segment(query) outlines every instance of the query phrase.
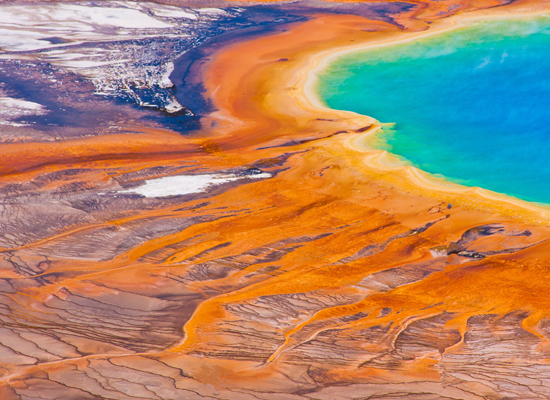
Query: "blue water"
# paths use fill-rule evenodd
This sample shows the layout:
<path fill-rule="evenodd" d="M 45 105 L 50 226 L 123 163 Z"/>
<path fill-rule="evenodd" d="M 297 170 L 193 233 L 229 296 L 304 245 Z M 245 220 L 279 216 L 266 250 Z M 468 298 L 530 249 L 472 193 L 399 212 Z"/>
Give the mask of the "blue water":
<path fill-rule="evenodd" d="M 396 124 L 390 129 L 385 129 L 379 136 L 375 145 L 402 157 L 405 163 L 414 165 L 426 171 L 469 186 L 478 186 L 530 201 L 550 203 L 550 17 L 540 17 L 530 20 L 509 20 L 478 23 L 472 26 L 409 43 L 388 46 L 374 50 L 367 50 L 340 57 L 320 74 L 317 89 L 320 96 L 330 108 L 353 111 L 376 118 L 380 122 Z"/>

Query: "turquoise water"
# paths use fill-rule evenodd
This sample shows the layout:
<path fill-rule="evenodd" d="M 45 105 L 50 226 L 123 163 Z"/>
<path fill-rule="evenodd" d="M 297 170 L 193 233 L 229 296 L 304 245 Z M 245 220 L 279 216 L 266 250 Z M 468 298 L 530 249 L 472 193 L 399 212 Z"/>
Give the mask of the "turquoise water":
<path fill-rule="evenodd" d="M 378 137 L 377 146 L 402 157 L 405 163 L 414 165 L 426 171 L 469 186 L 478 186 L 530 201 L 550 203 L 550 17 L 541 17 L 531 20 L 507 20 L 477 23 L 471 26 L 413 42 L 353 53 L 339 58 L 320 74 L 316 90 L 330 108 L 353 111 L 373 117 L 384 123 L 396 123 L 391 129 L 385 129 Z"/>

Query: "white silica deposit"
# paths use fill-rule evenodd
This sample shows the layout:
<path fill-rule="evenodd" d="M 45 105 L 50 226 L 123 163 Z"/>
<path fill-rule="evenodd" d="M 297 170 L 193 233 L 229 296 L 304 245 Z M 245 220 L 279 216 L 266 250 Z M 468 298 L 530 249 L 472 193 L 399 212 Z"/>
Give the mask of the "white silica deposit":
<path fill-rule="evenodd" d="M 270 178 L 271 174 L 263 172 L 259 174 L 247 175 L 241 176 L 230 174 L 214 174 L 192 175 L 185 175 L 169 176 L 150 180 L 146 180 L 144 184 L 138 187 L 117 191 L 117 193 L 130 193 L 139 194 L 146 197 L 162 197 L 183 195 L 187 194 L 204 192 L 213 186 L 242 179 L 257 179 Z"/>
<path fill-rule="evenodd" d="M 4 60 L 21 60 L 25 63 L 34 62 L 45 62 L 63 71 L 78 74 L 95 86 L 97 95 L 122 98 L 137 105 L 161 109 L 169 113 L 176 113 L 186 110 L 178 101 L 174 92 L 163 90 L 174 86 L 169 77 L 174 69 L 174 63 L 184 52 L 200 43 L 212 28 L 217 27 L 219 21 L 239 15 L 240 11 L 234 9 L 230 12 L 218 9 L 168 6 L 151 2 L 121 1 L 112 1 L 37 3 L 4 4 L 0 1 L 0 67 Z"/>
<path fill-rule="evenodd" d="M 27 125 L 10 122 L 14 119 L 27 116 L 42 115 L 46 114 L 47 111 L 43 105 L 33 102 L 7 97 L 0 97 L 0 125 L 23 126 Z"/>
<path fill-rule="evenodd" d="M 0 4 L 0 51 L 27 51 L 65 47 L 67 42 L 73 44 L 81 42 L 118 40 L 121 35 L 132 35 L 138 38 L 144 35 L 156 35 L 175 27 L 183 21 L 196 21 L 202 18 L 211 18 L 225 14 L 224 10 L 212 9 L 198 10 L 184 9 L 147 2 L 115 1 L 104 1 L 91 4 L 75 4 L 59 3 L 37 4 Z M 47 40 L 52 37 L 63 39 L 66 43 L 54 43 Z M 191 23 L 190 29 L 194 28 Z"/>

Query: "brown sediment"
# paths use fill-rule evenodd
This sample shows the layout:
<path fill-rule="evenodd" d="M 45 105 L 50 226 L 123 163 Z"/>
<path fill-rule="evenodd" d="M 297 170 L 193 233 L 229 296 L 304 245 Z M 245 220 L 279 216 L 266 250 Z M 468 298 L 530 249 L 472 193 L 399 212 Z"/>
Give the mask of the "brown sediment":
<path fill-rule="evenodd" d="M 284 32 L 231 45 L 216 54 L 203 71 L 206 94 L 217 109 L 202 122 L 211 127 L 186 138 L 166 131 L 139 129 L 142 134 L 96 137 L 50 144 L 38 150 L 33 144 L 1 145 L 0 153 L 4 155 L 0 190 L 9 195 L 30 192 L 10 209 L 6 222 L 15 241 L 4 240 L 2 275 L 3 303 L 12 316 L 1 327 L 29 339 L 23 345 L 9 338 L 1 343 L 12 351 L 0 365 L 6 398 L 46 388 L 52 393 L 113 398 L 192 398 L 196 395 L 232 399 L 402 399 L 464 399 L 545 398 L 550 380 L 548 348 L 550 305 L 546 275 L 549 263 L 548 210 L 494 193 L 446 183 L 416 169 L 399 165 L 388 154 L 365 146 L 379 125 L 370 117 L 323 108 L 311 94 L 312 73 L 333 54 L 452 29 L 466 19 L 534 12 L 541 3 L 525 3 L 433 22 L 427 32 L 405 32 L 397 26 L 352 15 L 319 15 Z M 109 190 L 159 176 L 217 171 L 247 171 L 253 167 L 272 172 L 273 178 L 234 182 L 208 192 L 187 197 L 159 199 L 102 195 Z M 42 214 L 49 227 L 24 219 L 24 212 L 35 195 L 51 206 Z M 41 354 L 35 347 L 48 347 L 55 348 L 55 354 Z M 432 14 L 415 14 L 412 26 Z M 67 174 L 62 180 L 48 178 L 59 171 Z M 478 3 L 478 8 L 495 6 L 495 2 Z M 33 236 L 20 232 L 33 225 Z M 101 193 L 86 198 L 89 188 Z"/>

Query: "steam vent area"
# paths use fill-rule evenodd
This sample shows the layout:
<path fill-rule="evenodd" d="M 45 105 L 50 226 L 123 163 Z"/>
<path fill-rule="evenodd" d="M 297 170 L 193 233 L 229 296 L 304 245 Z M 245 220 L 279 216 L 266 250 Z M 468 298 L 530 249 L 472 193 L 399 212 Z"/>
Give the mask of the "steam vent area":
<path fill-rule="evenodd" d="M 0 400 L 550 400 L 550 100 L 550 2 L 546 0 L 350 0 L 229 1 L 221 0 L 97 1 L 0 1 Z"/>

